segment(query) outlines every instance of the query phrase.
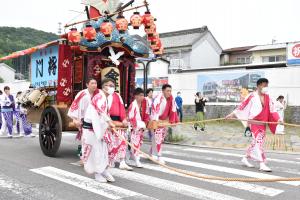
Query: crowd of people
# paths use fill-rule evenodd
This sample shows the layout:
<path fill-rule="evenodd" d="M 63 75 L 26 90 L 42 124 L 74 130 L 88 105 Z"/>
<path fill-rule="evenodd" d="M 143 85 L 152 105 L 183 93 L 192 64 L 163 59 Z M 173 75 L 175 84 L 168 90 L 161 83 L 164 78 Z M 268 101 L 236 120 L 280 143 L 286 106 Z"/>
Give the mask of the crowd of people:
<path fill-rule="evenodd" d="M 166 127 L 160 126 L 160 122 L 169 123 L 178 123 L 178 119 L 175 99 L 172 95 L 172 87 L 168 84 L 162 85 L 162 91 L 153 98 L 153 90 L 149 88 L 146 92 L 147 96 L 144 98 L 144 90 L 140 88 L 136 88 L 134 92 L 134 100 L 130 105 L 127 114 L 121 97 L 115 90 L 115 80 L 107 78 L 101 82 L 101 89 L 98 89 L 96 79 L 89 79 L 86 84 L 87 88 L 77 94 L 68 112 L 68 116 L 72 118 L 74 123 L 79 130 L 77 138 L 81 140 L 82 148 L 82 153 L 81 160 L 87 173 L 95 175 L 95 180 L 99 182 L 115 182 L 114 178 L 109 172 L 109 167 L 115 167 L 116 162 L 121 170 L 133 170 L 129 163 L 138 168 L 143 167 L 138 150 L 142 147 L 144 133 L 148 128 L 152 144 L 149 151 L 153 158 L 161 163 L 165 163 L 162 157 L 162 145 L 167 133 Z M 128 148 L 123 138 L 125 138 L 133 144 L 135 148 Z"/>
<path fill-rule="evenodd" d="M 27 118 L 27 110 L 19 103 L 17 99 L 22 93 L 23 92 L 18 92 L 16 96 L 11 95 L 9 86 L 5 86 L 4 89 L 4 94 L 0 89 L 0 105 L 1 109 L 0 122 L 0 134 L 3 138 L 3 136 L 11 138 L 14 136 L 14 132 L 16 137 L 21 137 L 25 136 L 30 137 L 35 137 L 32 133 L 32 127 L 30 123 L 28 123 Z"/>

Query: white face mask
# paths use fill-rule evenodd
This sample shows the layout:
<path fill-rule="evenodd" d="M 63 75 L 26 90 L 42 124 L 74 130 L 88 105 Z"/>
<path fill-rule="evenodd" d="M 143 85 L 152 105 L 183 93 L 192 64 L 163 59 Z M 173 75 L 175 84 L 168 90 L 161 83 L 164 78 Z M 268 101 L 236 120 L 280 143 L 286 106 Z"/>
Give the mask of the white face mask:
<path fill-rule="evenodd" d="M 261 93 L 264 94 L 268 93 L 269 89 L 268 87 L 264 87 L 263 89 L 262 87 Z"/>
<path fill-rule="evenodd" d="M 113 94 L 115 92 L 115 88 L 113 87 L 108 87 L 108 90 L 107 91 L 109 95 Z"/>
<path fill-rule="evenodd" d="M 180 97 L 181 95 L 182 94 L 178 94 L 176 95 Z"/>

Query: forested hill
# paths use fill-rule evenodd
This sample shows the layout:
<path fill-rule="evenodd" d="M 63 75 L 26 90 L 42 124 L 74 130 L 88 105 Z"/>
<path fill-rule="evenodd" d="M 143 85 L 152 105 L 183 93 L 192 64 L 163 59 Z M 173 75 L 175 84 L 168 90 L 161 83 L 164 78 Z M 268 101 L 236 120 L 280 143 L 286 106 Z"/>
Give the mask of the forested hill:
<path fill-rule="evenodd" d="M 5 56 L 13 52 L 21 50 L 35 46 L 41 44 L 58 39 L 58 35 L 55 34 L 42 31 L 31 28 L 26 28 L 20 27 L 22 28 L 8 27 L 0 27 L 0 57 Z"/>

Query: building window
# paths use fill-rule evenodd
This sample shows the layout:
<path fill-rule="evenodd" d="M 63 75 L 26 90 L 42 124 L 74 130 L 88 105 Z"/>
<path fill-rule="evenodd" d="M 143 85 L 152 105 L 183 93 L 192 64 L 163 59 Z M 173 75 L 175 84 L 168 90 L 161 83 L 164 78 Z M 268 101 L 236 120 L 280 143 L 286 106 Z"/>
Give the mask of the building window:
<path fill-rule="evenodd" d="M 284 55 L 277 55 L 275 56 L 263 56 L 262 58 L 262 62 L 277 62 L 284 61 L 286 60 L 286 56 Z"/>
<path fill-rule="evenodd" d="M 250 57 L 238 57 L 237 59 L 237 63 L 240 64 L 247 64 L 251 63 L 251 61 Z"/>

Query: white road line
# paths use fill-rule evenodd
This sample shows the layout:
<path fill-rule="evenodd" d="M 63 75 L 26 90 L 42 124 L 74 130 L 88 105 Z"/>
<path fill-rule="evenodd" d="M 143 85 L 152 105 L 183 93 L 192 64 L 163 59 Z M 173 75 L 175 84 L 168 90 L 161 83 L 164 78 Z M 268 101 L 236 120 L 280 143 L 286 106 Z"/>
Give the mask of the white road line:
<path fill-rule="evenodd" d="M 216 154 L 218 155 L 229 156 L 242 158 L 244 156 L 240 154 L 239 154 L 223 152 L 215 151 L 201 149 L 185 148 L 187 149 L 182 149 L 185 151 L 201 153 Z M 281 163 L 283 163 L 288 164 L 286 163 L 292 164 L 296 164 L 300 165 L 300 162 L 287 160 L 277 159 L 271 158 L 267 158 L 267 161 L 271 161 Z"/>
<path fill-rule="evenodd" d="M 50 199 L 63 200 L 59 198 L 55 196 L 55 195 L 43 190 L 21 182 L 18 180 L 12 178 L 0 173 L 0 188 L 3 188 L 8 191 L 16 195 L 22 199 Z M 0 196 L 1 198 L 1 194 Z"/>
<path fill-rule="evenodd" d="M 155 199 L 136 192 L 132 191 L 122 188 L 109 184 L 105 183 L 99 183 L 96 181 L 92 179 L 82 176 L 63 170 L 54 167 L 48 166 L 49 167 L 44 167 L 35 169 L 31 169 L 32 172 L 43 175 L 50 178 L 63 182 L 74 186 L 94 193 L 105 197 L 110 199 L 114 199 L 115 200 L 124 198 L 129 197 L 137 199 Z"/>
<path fill-rule="evenodd" d="M 178 173 L 173 171 L 156 165 L 144 164 L 143 165 L 145 169 L 147 169 L 156 171 L 173 175 L 175 175 L 187 178 L 196 179 L 198 180 L 207 182 L 221 185 L 237 189 L 244 190 L 250 192 L 259 194 L 267 196 L 273 197 L 284 192 L 284 190 L 281 190 L 263 186 L 253 184 L 249 183 L 239 182 L 231 182 L 212 180 L 202 179 L 185 175 Z M 200 175 L 208 176 L 209 175 L 203 174 Z"/>
<path fill-rule="evenodd" d="M 130 171 L 125 171 L 117 169 L 111 169 L 110 171 L 114 176 L 118 177 L 144 184 L 164 190 L 170 191 L 173 192 L 198 199 L 205 200 L 240 200 L 242 199 L 238 198 L 231 196 L 211 191 L 200 188 L 187 185 L 167 180 L 145 175 Z"/>
<path fill-rule="evenodd" d="M 187 155 L 186 153 L 167 151 L 163 151 L 164 155 L 167 155 L 184 157 L 184 158 L 188 156 L 190 158 L 198 159 L 202 160 L 206 160 L 215 162 L 219 162 L 223 163 L 232 164 L 240 166 L 242 164 L 241 161 L 237 160 L 231 160 L 227 158 L 209 157 L 205 156 L 201 154 L 197 154 Z M 299 176 L 300 175 L 300 171 L 298 169 L 284 168 L 286 167 L 271 166 L 274 171 L 276 170 L 277 171 L 292 174 Z M 288 168 L 288 165 L 287 166 Z"/>
<path fill-rule="evenodd" d="M 223 181 L 213 180 L 202 179 L 185 175 L 181 174 L 165 168 L 155 165 L 143 163 L 144 168 L 147 169 L 164 173 L 180 176 L 182 177 L 195 179 L 203 181 L 217 184 L 237 189 L 244 190 L 255 193 L 267 196 L 273 197 L 284 192 L 284 190 L 281 190 L 263 186 L 253 184 L 249 183 L 239 182 L 227 182 Z M 74 163 L 70 163 L 71 165 L 80 166 L 81 166 L 78 161 Z M 205 174 L 200 174 L 205 176 L 207 175 Z"/>
<path fill-rule="evenodd" d="M 283 177 L 268 174 L 255 172 L 243 170 L 232 168 L 215 165 L 208 164 L 183 160 L 164 157 L 164 160 L 170 163 L 173 163 L 181 165 L 188 166 L 205 169 L 233 174 L 249 177 L 256 178 L 281 178 Z M 286 181 L 285 181 L 279 183 L 282 183 L 295 186 L 299 186 L 300 185 L 300 181 L 292 181 L 288 182 Z"/>

